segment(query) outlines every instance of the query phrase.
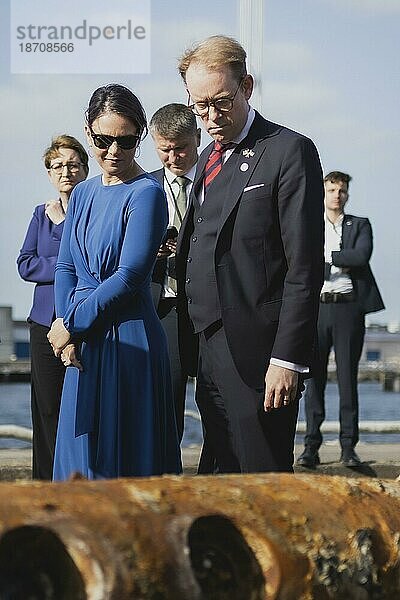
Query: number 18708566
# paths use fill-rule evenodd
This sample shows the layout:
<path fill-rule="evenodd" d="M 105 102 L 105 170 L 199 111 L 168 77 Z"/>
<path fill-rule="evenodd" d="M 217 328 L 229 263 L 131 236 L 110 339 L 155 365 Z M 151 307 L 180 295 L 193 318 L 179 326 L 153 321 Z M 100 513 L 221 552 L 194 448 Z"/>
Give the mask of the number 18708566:
<path fill-rule="evenodd" d="M 20 52 L 33 52 L 33 53 L 37 52 L 41 53 L 48 52 L 74 52 L 74 45 L 72 42 L 68 43 L 50 42 L 26 42 L 19 44 Z"/>

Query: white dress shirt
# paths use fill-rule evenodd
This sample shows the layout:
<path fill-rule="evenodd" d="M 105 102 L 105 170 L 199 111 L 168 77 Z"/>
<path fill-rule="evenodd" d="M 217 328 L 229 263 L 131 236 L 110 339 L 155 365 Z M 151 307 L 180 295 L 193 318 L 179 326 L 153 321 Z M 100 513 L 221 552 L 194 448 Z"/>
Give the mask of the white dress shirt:
<path fill-rule="evenodd" d="M 338 293 L 349 293 L 353 291 L 353 286 L 351 278 L 348 274 L 343 272 L 343 269 L 332 264 L 332 252 L 341 250 L 342 231 L 344 216 L 343 213 L 335 223 L 333 223 L 325 216 L 325 262 L 331 263 L 330 279 L 325 281 L 321 292 Z"/>
<path fill-rule="evenodd" d="M 172 226 L 174 221 L 175 213 L 175 203 L 174 198 L 177 198 L 179 191 L 179 185 L 176 181 L 177 175 L 168 170 L 169 169 L 164 168 L 164 182 L 163 186 L 166 193 L 168 205 L 169 225 Z M 189 198 L 194 179 L 196 170 L 196 164 L 183 176 L 190 180 L 188 184 L 187 184 L 186 188 L 187 202 Z"/>
<path fill-rule="evenodd" d="M 164 169 L 164 179 L 163 186 L 167 197 L 168 209 L 169 226 L 173 226 L 176 209 L 174 198 L 177 198 L 179 191 L 179 185 L 176 181 L 177 175 L 165 168 Z M 186 187 L 187 202 L 188 202 L 196 171 L 196 163 L 184 176 L 190 180 Z M 163 288 L 161 296 L 167 298 L 176 297 L 176 293 L 171 288 L 168 284 L 168 277 L 167 275 Z"/>

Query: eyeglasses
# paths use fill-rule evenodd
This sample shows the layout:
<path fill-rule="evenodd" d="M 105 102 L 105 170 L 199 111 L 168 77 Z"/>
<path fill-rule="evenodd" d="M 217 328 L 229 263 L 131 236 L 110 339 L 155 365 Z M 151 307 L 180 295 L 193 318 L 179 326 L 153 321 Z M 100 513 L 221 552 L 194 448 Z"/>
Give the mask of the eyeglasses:
<path fill-rule="evenodd" d="M 52 165 L 50 165 L 49 169 L 53 171 L 53 172 L 57 174 L 61 174 L 65 167 L 71 173 L 77 173 L 83 165 L 83 163 L 75 162 L 69 162 L 67 163 L 56 163 Z"/>
<path fill-rule="evenodd" d="M 115 141 L 119 147 L 124 150 L 129 150 L 135 148 L 141 136 L 136 135 L 116 136 L 107 135 L 99 134 L 94 133 L 90 127 L 90 134 L 94 144 L 97 148 L 102 149 L 108 149 Z"/>
<path fill-rule="evenodd" d="M 232 110 L 234 101 L 242 83 L 243 79 L 242 77 L 238 86 L 233 96 L 231 97 L 224 97 L 218 98 L 214 100 L 204 101 L 199 101 L 189 105 L 190 97 L 190 93 L 188 92 L 189 96 L 188 101 L 188 106 L 196 116 L 204 117 L 204 116 L 208 115 L 211 105 L 218 112 L 228 112 Z"/>

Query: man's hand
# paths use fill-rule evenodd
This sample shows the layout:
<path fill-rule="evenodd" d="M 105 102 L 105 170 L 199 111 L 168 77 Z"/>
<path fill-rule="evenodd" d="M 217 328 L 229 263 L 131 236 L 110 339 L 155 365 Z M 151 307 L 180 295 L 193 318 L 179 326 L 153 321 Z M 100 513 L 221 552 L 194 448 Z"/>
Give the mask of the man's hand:
<path fill-rule="evenodd" d="M 71 335 L 65 327 L 62 318 L 57 318 L 53 323 L 47 337 L 53 349 L 55 356 L 58 357 L 60 356 L 62 351 L 67 345 L 70 341 Z"/>
<path fill-rule="evenodd" d="M 58 225 L 65 220 L 65 213 L 61 201 L 57 200 L 51 200 L 45 203 L 45 214 L 54 224 Z"/>
<path fill-rule="evenodd" d="M 298 386 L 298 372 L 278 366 L 270 364 L 265 375 L 265 387 L 264 410 L 267 412 L 288 405 L 295 400 Z"/>
<path fill-rule="evenodd" d="M 66 367 L 71 366 L 77 367 L 80 371 L 84 371 L 82 365 L 77 357 L 77 350 L 75 344 L 70 343 L 62 351 L 60 356 L 61 360 Z"/>
<path fill-rule="evenodd" d="M 172 252 L 167 245 L 168 244 L 162 244 L 159 248 L 157 255 L 157 259 L 167 258 L 167 257 L 171 256 Z"/>
<path fill-rule="evenodd" d="M 176 252 L 177 242 L 177 238 L 172 238 L 174 239 L 168 239 L 165 244 L 166 246 L 169 250 L 171 254 L 175 254 Z"/>
<path fill-rule="evenodd" d="M 177 238 L 170 238 L 165 241 L 165 243 L 160 246 L 157 256 L 158 260 L 160 258 L 165 258 L 171 256 L 171 255 L 176 253 L 177 242 Z"/>

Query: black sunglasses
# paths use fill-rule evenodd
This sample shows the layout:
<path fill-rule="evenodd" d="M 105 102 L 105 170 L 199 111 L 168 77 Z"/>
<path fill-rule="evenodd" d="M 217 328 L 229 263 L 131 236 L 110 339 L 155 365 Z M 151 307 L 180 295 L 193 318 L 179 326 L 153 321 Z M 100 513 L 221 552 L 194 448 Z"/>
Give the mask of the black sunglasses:
<path fill-rule="evenodd" d="M 99 134 L 94 133 L 90 127 L 90 134 L 94 144 L 97 148 L 102 149 L 108 149 L 115 141 L 119 147 L 124 150 L 129 150 L 135 148 L 141 136 L 136 135 L 116 136 L 107 135 Z"/>

